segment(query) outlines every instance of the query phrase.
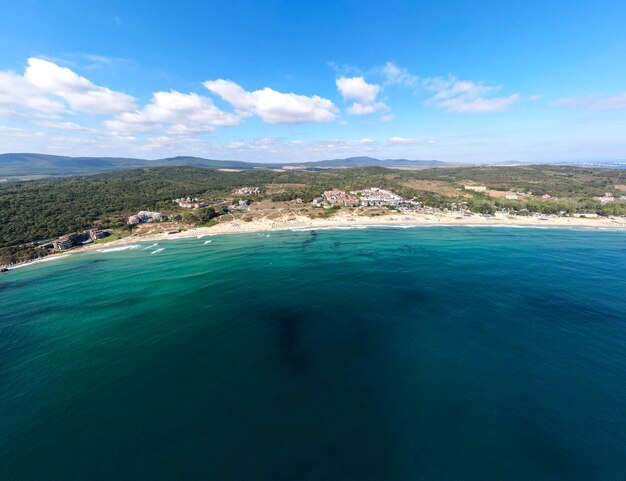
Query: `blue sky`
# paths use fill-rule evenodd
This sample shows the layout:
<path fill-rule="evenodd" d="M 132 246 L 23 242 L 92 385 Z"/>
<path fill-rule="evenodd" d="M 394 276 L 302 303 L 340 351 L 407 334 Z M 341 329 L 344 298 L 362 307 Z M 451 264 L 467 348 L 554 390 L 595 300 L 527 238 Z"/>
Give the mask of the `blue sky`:
<path fill-rule="evenodd" d="M 0 152 L 33 151 L 55 154 L 129 156 L 148 158 L 181 155 L 260 161 L 299 161 L 365 155 L 387 158 L 435 159 L 460 162 L 626 160 L 626 1 L 571 2 L 551 1 L 402 2 L 358 1 L 101 2 L 33 1 L 0 1 Z"/>

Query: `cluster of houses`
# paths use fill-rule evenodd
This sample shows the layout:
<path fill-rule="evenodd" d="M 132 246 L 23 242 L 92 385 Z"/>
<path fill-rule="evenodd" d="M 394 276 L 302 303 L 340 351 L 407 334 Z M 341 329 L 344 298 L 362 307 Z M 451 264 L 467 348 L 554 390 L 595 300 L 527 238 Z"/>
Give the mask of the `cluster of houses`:
<path fill-rule="evenodd" d="M 173 202 L 177 204 L 180 207 L 190 209 L 197 209 L 209 206 L 205 201 L 200 200 L 196 198 L 186 197 L 188 198 L 173 199 Z"/>
<path fill-rule="evenodd" d="M 160 212 L 141 211 L 134 215 L 131 215 L 128 219 L 128 225 L 134 225 L 139 224 L 145 222 L 160 221 L 164 218 Z"/>
<path fill-rule="evenodd" d="M 321 205 L 325 201 L 333 205 L 341 205 L 349 207 L 356 207 L 360 205 L 372 207 L 391 206 L 397 206 L 406 202 L 402 197 L 390 191 L 374 187 L 362 190 L 348 193 L 340 190 L 333 190 L 325 191 L 323 197 L 314 198 L 313 203 L 317 205 Z"/>
<path fill-rule="evenodd" d="M 52 241 L 51 246 L 56 250 L 62 251 L 70 249 L 70 248 L 86 244 L 105 237 L 109 235 L 107 231 L 96 229 L 90 229 L 90 230 L 79 233 L 66 234 Z M 47 244 L 41 247 L 47 247 L 50 245 Z"/>
<path fill-rule="evenodd" d="M 344 191 L 338 190 L 330 190 L 324 192 L 324 197 L 326 201 L 333 205 L 341 205 L 349 207 L 355 207 L 359 205 L 359 199 L 354 195 L 349 194 Z"/>
<path fill-rule="evenodd" d="M 243 187 L 238 189 L 234 192 L 238 195 L 256 195 L 260 194 L 260 188 L 258 187 Z"/>
<path fill-rule="evenodd" d="M 372 206 L 376 207 L 381 206 L 396 206 L 404 202 L 404 199 L 393 192 L 378 188 L 369 188 L 356 193 L 360 196 L 361 204 L 364 206 Z"/>

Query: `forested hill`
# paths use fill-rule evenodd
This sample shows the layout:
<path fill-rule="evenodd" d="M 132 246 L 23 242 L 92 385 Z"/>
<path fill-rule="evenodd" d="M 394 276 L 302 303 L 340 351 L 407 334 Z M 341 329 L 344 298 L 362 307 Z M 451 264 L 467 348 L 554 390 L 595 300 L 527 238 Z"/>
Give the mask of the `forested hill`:
<path fill-rule="evenodd" d="M 55 176 L 86 175 L 98 173 L 146 167 L 181 166 L 191 166 L 208 168 L 249 169 L 255 168 L 258 164 L 236 161 L 216 160 L 193 157 L 177 157 L 154 160 L 131 158 L 103 157 L 79 157 L 59 156 L 43 154 L 21 153 L 0 154 L 0 176 L 14 177 L 39 176 Z"/>
<path fill-rule="evenodd" d="M 78 157 L 60 156 L 31 153 L 7 153 L 0 155 L 0 176 L 11 177 L 56 176 L 83 175 L 146 167 L 182 166 L 240 170 L 290 168 L 327 169 L 375 166 L 394 168 L 416 169 L 442 166 L 447 165 L 442 162 L 431 160 L 388 159 L 382 160 L 369 157 L 357 157 L 300 163 L 261 163 L 227 160 L 206 159 L 198 157 L 182 156 L 152 160 L 133 158 L 99 157 Z"/>

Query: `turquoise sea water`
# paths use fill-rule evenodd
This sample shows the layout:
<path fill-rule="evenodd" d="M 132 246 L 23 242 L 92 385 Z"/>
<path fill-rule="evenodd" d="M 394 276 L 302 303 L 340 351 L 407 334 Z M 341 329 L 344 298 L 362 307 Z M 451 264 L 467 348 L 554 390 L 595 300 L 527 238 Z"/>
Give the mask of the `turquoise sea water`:
<path fill-rule="evenodd" d="M 87 253 L 19 269 L 0 276 L 0 480 L 626 480 L 626 233 L 576 230 L 438 227 L 405 229 L 380 228 L 252 234 L 166 241 L 121 251 Z"/>

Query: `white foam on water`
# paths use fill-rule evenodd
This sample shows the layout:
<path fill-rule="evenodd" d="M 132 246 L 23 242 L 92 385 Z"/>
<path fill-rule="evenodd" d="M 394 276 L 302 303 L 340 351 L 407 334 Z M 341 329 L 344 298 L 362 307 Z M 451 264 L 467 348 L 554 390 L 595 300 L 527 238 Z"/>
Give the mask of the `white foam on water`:
<path fill-rule="evenodd" d="M 211 243 L 212 241 L 213 240 L 208 240 L 204 242 L 203 245 L 206 245 Z"/>
<path fill-rule="evenodd" d="M 144 248 L 143 250 L 148 250 L 155 247 L 159 245 L 158 243 L 155 243 L 151 245 Z"/>
<path fill-rule="evenodd" d="M 53 256 L 46 258 L 38 259 L 20 264 L 15 266 L 9 267 L 9 270 L 14 270 L 16 269 L 26 267 L 35 264 L 50 262 L 55 260 L 63 258 L 70 257 L 71 254 L 67 254 L 63 255 L 59 255 Z"/>
<path fill-rule="evenodd" d="M 409 224 L 390 224 L 392 225 L 386 224 L 382 224 L 384 225 L 377 225 L 365 226 L 368 227 L 375 227 L 392 228 L 396 228 L 407 229 L 411 228 L 420 227 L 419 225 Z"/>
<path fill-rule="evenodd" d="M 392 227 L 388 225 L 357 225 L 355 226 L 325 226 L 319 227 L 301 228 L 289 229 L 293 232 L 303 232 L 316 231 L 337 230 L 360 230 L 365 229 L 369 227 Z"/>
<path fill-rule="evenodd" d="M 618 231 L 626 231 L 626 228 L 601 226 L 549 225 L 530 225 L 508 224 L 493 223 L 477 224 L 436 223 L 430 223 L 426 224 L 375 224 L 352 226 L 328 226 L 290 229 L 290 231 L 295 232 L 324 231 L 331 230 L 355 230 L 371 228 L 390 228 L 399 229 L 426 228 L 449 227 L 486 228 L 507 228 L 524 229 L 547 230 L 559 229 L 568 230 L 595 230 Z"/>
<path fill-rule="evenodd" d="M 127 245 L 116 247 L 105 249 L 98 249 L 97 252 L 103 253 L 116 252 L 136 249 L 141 247 L 141 245 L 135 244 L 130 244 L 132 245 Z"/>
<path fill-rule="evenodd" d="M 150 253 L 152 254 L 150 255 L 159 253 L 165 250 L 164 248 L 161 248 L 157 249 L 154 251 Z"/>

